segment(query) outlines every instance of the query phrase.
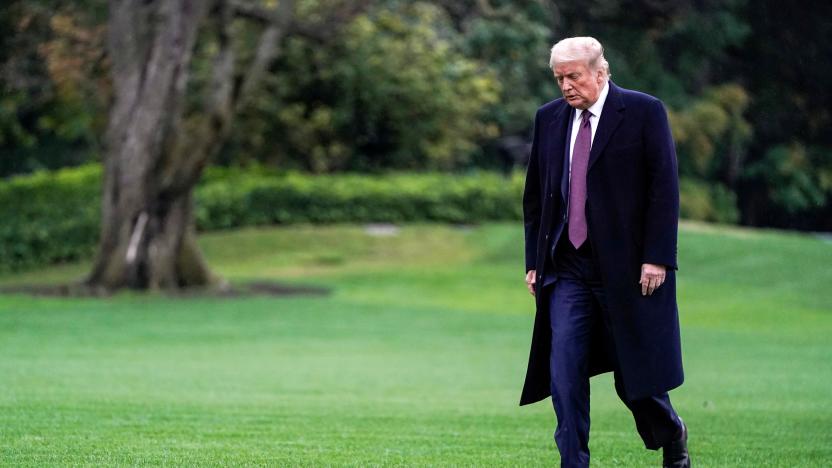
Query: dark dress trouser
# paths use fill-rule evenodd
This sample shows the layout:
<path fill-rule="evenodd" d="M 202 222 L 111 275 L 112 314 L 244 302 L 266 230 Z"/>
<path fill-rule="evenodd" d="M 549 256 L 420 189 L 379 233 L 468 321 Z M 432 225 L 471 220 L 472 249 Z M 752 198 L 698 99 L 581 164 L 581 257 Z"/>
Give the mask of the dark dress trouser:
<path fill-rule="evenodd" d="M 589 369 L 590 348 L 601 346 L 606 348 L 615 362 L 614 349 L 606 343 L 593 343 L 592 329 L 600 323 L 609 337 L 609 320 L 599 270 L 593 259 L 589 240 L 576 250 L 567 239 L 568 230 L 564 229 L 554 256 L 558 260 L 554 267 L 556 279 L 551 283 L 548 277 L 542 292 L 548 294 L 552 333 L 550 365 L 552 399 L 558 422 L 554 437 L 561 456 L 561 467 L 587 467 L 589 463 L 590 398 Z M 673 408 L 667 393 L 644 399 L 628 400 L 624 394 L 617 365 L 614 374 L 616 393 L 633 414 L 637 429 L 646 447 L 655 450 L 678 438 L 682 427 L 681 422 Z"/>

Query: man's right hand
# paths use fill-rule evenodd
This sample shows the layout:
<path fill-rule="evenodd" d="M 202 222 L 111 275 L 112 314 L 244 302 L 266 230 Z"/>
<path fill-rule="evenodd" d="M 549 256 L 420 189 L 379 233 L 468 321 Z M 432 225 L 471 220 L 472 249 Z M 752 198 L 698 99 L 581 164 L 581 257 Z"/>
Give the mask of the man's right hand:
<path fill-rule="evenodd" d="M 536 270 L 532 269 L 527 272 L 525 279 L 527 287 L 531 295 L 535 296 L 536 274 Z"/>

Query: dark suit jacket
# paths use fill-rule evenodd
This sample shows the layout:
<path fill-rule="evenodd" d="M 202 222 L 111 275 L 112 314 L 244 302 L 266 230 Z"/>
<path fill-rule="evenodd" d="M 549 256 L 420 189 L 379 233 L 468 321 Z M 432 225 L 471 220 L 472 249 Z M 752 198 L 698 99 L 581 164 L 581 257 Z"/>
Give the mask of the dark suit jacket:
<path fill-rule="evenodd" d="M 683 383 L 679 326 L 675 290 L 675 279 L 679 201 L 676 153 L 665 109 L 659 100 L 649 95 L 621 88 L 610 82 L 610 87 L 592 144 L 588 169 L 586 213 L 589 241 L 601 271 L 612 327 L 609 346 L 614 348 L 627 396 L 634 399 L 661 394 Z M 536 113 L 534 136 L 523 201 L 526 247 L 526 270 L 537 269 L 537 282 L 542 285 L 547 265 L 545 255 L 563 232 L 568 196 L 568 145 L 574 109 L 561 98 L 542 106 Z M 537 293 L 535 322 L 526 379 L 520 405 L 541 400 L 549 396 L 549 356 L 551 333 L 547 300 Z M 650 296 L 642 296 L 639 282 L 641 266 L 644 262 L 668 266 L 666 282 Z M 612 370 L 612 363 L 594 358 L 590 368 L 593 375 Z"/>

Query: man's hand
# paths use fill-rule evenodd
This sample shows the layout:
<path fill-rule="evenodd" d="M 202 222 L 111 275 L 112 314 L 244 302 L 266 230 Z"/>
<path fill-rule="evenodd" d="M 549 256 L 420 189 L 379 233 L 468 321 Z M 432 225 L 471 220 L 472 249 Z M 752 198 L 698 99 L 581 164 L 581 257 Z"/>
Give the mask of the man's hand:
<path fill-rule="evenodd" d="M 535 295 L 536 274 L 536 270 L 533 269 L 528 271 L 525 278 L 526 284 L 529 291 L 531 295 Z"/>
<path fill-rule="evenodd" d="M 641 285 L 642 295 L 650 295 L 664 283 L 666 275 L 666 267 L 662 265 L 650 264 L 643 264 L 641 268 L 641 277 L 638 283 Z"/>

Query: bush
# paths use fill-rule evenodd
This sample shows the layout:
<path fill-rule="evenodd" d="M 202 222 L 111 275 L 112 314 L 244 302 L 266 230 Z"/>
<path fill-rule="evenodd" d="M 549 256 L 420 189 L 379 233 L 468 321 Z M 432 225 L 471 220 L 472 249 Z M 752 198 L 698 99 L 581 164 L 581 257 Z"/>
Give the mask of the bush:
<path fill-rule="evenodd" d="M 735 194 L 720 184 L 709 183 L 689 178 L 683 178 L 680 182 L 680 214 L 682 218 L 694 220 L 734 224 L 739 220 L 739 214 Z"/>
<path fill-rule="evenodd" d="M 91 255 L 99 235 L 101 170 L 100 165 L 87 165 L 81 167 L 50 172 L 42 171 L 29 176 L 19 177 L 0 183 L 0 270 L 14 270 L 29 266 L 73 260 Z"/>
<path fill-rule="evenodd" d="M 195 191 L 197 228 L 204 231 L 256 225 L 303 223 L 432 221 L 458 223 L 473 223 L 491 220 L 515 220 L 521 217 L 522 174 L 508 178 L 492 173 L 471 173 L 463 175 L 432 173 L 399 173 L 380 176 L 352 174 L 313 176 L 295 173 L 281 174 L 263 168 L 241 169 L 210 168 Z M 6 271 L 88 257 L 93 253 L 99 235 L 101 170 L 99 164 L 20 177 L 0 183 L 0 270 Z"/>
<path fill-rule="evenodd" d="M 398 173 L 381 176 L 351 174 L 311 176 L 294 173 L 280 176 L 237 172 L 229 172 L 226 177 L 210 176 L 213 181 L 202 184 L 196 191 L 197 208 L 196 213 L 198 229 L 209 230 L 251 225 L 306 223 L 435 221 L 457 223 L 473 223 L 490 220 L 518 220 L 522 214 L 521 202 L 523 178 L 518 174 L 509 179 L 493 173 L 476 173 L 457 175 L 433 173 L 415 174 Z"/>

